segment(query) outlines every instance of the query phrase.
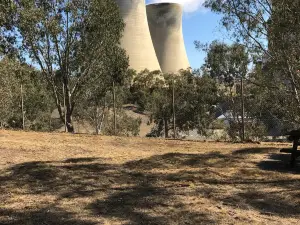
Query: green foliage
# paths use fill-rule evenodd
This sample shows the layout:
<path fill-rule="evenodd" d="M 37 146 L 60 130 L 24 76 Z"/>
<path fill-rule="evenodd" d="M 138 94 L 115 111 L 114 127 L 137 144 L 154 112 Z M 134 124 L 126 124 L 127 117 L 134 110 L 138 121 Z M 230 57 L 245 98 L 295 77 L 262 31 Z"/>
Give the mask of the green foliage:
<path fill-rule="evenodd" d="M 152 72 L 144 71 L 137 76 L 133 83 L 132 88 L 137 103 L 142 103 L 142 108 L 151 113 L 151 119 L 156 123 L 157 127 L 155 131 L 156 136 L 160 136 L 164 132 L 168 138 L 168 132 L 173 129 L 173 90 L 174 92 L 175 104 L 174 108 L 176 113 L 176 131 L 185 131 L 193 129 L 197 129 L 201 133 L 206 132 L 213 119 L 212 105 L 216 104 L 217 96 L 217 89 L 215 81 L 207 76 L 201 77 L 196 74 L 192 73 L 188 70 L 181 70 L 179 74 L 162 74 L 156 71 Z"/>
<path fill-rule="evenodd" d="M 126 114 L 123 110 L 118 110 L 117 115 L 117 128 L 116 135 L 114 131 L 114 126 L 113 117 L 112 113 L 109 114 L 105 122 L 105 125 L 103 130 L 103 134 L 105 135 L 109 135 L 128 136 L 138 136 L 140 131 L 141 119 L 137 118 L 138 119 L 135 119 L 127 115 Z"/>
<path fill-rule="evenodd" d="M 43 83 L 41 79 L 41 74 L 36 71 L 25 64 L 21 64 L 16 60 L 4 58 L 4 59 L 0 61 L 0 93 L 1 97 L 0 106 L 0 120 L 1 124 L 14 128 L 22 128 L 21 92 L 21 83 L 23 86 L 23 93 L 25 117 L 25 123 L 26 129 L 41 130 L 49 130 L 50 111 L 54 108 L 51 98 L 47 92 L 47 88 Z"/>
<path fill-rule="evenodd" d="M 176 123 L 180 131 L 186 131 L 190 130 L 197 129 L 199 134 L 206 135 L 207 131 L 211 124 L 214 119 L 215 112 L 213 106 L 218 102 L 217 89 L 216 82 L 208 76 L 201 77 L 187 71 L 181 71 L 181 75 L 175 81 L 175 101 Z"/>
<path fill-rule="evenodd" d="M 300 103 L 299 86 L 300 80 L 299 76 L 300 34 L 300 18 L 299 11 L 300 1 L 286 0 L 282 1 L 276 0 L 262 0 L 258 1 L 254 0 L 230 0 L 226 1 L 212 0 L 206 0 L 205 5 L 213 11 L 222 15 L 222 22 L 224 26 L 230 32 L 237 42 L 241 42 L 252 56 L 253 62 L 258 65 L 255 66 L 260 68 L 259 62 L 263 63 L 259 73 L 255 77 L 251 77 L 251 82 L 258 86 L 256 91 L 260 99 L 264 99 L 264 104 L 270 108 L 269 112 L 265 112 L 283 124 L 287 124 L 291 128 L 299 127 L 300 117 Z M 255 67 L 255 73 L 259 72 L 257 71 Z"/>
<path fill-rule="evenodd" d="M 86 92 L 91 84 L 104 82 L 104 86 L 114 81 L 116 83 L 122 83 L 124 73 L 127 69 L 128 65 L 128 60 L 124 50 L 119 47 L 119 42 L 124 26 L 118 7 L 114 0 L 89 0 L 85 1 L 69 0 L 55 1 L 25 0 L 11 2 L 13 10 L 11 12 L 13 24 L 10 31 L 22 41 L 20 45 L 16 41 L 16 47 L 18 47 L 22 56 L 29 57 L 31 61 L 35 62 L 40 70 L 51 89 L 61 120 L 64 121 L 64 115 L 63 104 L 65 99 L 66 107 L 67 128 L 71 133 L 74 129 L 72 123 L 72 116 L 75 106 L 79 102 L 80 96 Z"/>
<path fill-rule="evenodd" d="M 16 50 L 14 47 L 15 42 L 16 44 L 17 37 L 11 32 L 13 23 L 13 5 L 11 1 L 7 0 L 4 0 L 0 2 L 0 28 L 1 26 L 0 33 L 0 58 L 2 55 L 11 56 L 12 56 L 16 54 Z"/>
<path fill-rule="evenodd" d="M 254 118 L 249 118 L 249 121 L 246 121 L 245 124 L 245 140 L 260 140 L 264 138 L 267 134 L 267 129 L 264 123 Z M 241 139 L 241 130 L 242 128 L 240 123 L 235 122 L 237 121 L 231 120 L 225 130 L 226 130 L 230 140 L 235 141 L 240 141 Z"/>
<path fill-rule="evenodd" d="M 245 47 L 237 43 L 230 45 L 216 41 L 213 41 L 206 50 L 207 54 L 204 65 L 202 66 L 202 70 L 209 76 L 217 80 L 219 85 L 218 88 L 218 92 L 219 98 L 218 107 L 222 109 L 222 112 L 229 124 L 227 128 L 228 135 L 234 140 L 238 137 L 241 141 L 243 137 L 242 130 L 242 107 L 241 94 L 237 85 L 241 78 L 245 78 L 247 73 L 248 59 L 248 55 L 246 52 Z"/>
<path fill-rule="evenodd" d="M 300 89 L 299 85 L 300 81 L 299 71 L 300 65 L 299 57 L 300 53 L 300 30 L 299 32 L 300 26 L 299 22 L 300 20 L 299 9 L 300 5 L 299 1 L 284 0 L 286 1 L 273 1 L 274 5 L 270 22 L 269 36 L 269 51 L 272 57 L 267 61 L 264 70 L 268 77 L 266 79 L 272 80 L 272 84 L 277 87 L 277 91 L 273 89 L 269 92 L 276 96 L 276 105 L 279 104 L 283 109 L 279 110 L 285 114 L 282 118 L 295 126 L 299 128 L 300 118 L 300 97 L 299 93 Z"/>
<path fill-rule="evenodd" d="M 20 89 L 18 88 L 20 87 L 19 83 L 16 78 L 15 64 L 7 59 L 5 59 L 0 61 L 0 94 L 1 98 L 0 105 L 0 120 L 3 125 L 12 115 L 16 109 L 17 108 L 15 102 L 16 100 L 20 100 L 18 97 L 17 93 L 18 93 Z"/>
<path fill-rule="evenodd" d="M 226 128 L 225 121 L 224 119 L 220 119 L 218 120 L 214 120 L 211 125 L 211 129 L 218 129 L 216 130 L 220 129 L 224 129 Z"/>
<path fill-rule="evenodd" d="M 246 95 L 251 96 L 246 99 L 246 108 L 248 105 L 248 110 L 252 117 L 257 118 L 264 123 L 268 130 L 276 128 L 282 131 L 283 133 L 287 130 L 293 129 L 298 127 L 298 106 L 293 95 L 293 93 L 287 90 L 286 85 L 283 84 L 278 76 L 274 76 L 271 71 L 266 70 L 260 65 L 256 65 L 254 70 L 249 74 L 249 79 L 248 84 L 246 87 Z"/>
<path fill-rule="evenodd" d="M 248 55 L 246 51 L 245 47 L 239 44 L 235 43 L 231 45 L 216 41 L 213 41 L 205 50 L 207 54 L 204 65 L 202 66 L 202 70 L 208 75 L 213 78 L 215 78 L 222 83 L 224 83 L 229 86 L 233 85 L 235 79 L 241 77 L 245 77 L 247 73 L 247 67 L 249 63 Z"/>
<path fill-rule="evenodd" d="M 85 92 L 81 94 L 79 103 L 74 111 L 74 116 L 80 120 L 89 122 L 94 128 L 95 126 L 96 133 L 100 133 L 104 123 L 105 123 L 104 118 L 109 115 L 109 111 L 113 109 L 112 78 L 107 77 L 107 79 L 102 80 L 96 83 L 90 83 L 89 88 Z M 116 94 L 116 107 L 118 110 L 122 110 L 123 104 L 127 101 L 129 94 L 129 89 L 130 83 L 134 74 L 132 70 L 126 70 L 123 75 L 119 77 L 119 80 L 115 88 Z"/>
<path fill-rule="evenodd" d="M 138 105 L 139 107 L 139 111 L 143 111 L 146 110 L 147 105 L 149 101 L 150 101 L 152 97 L 151 96 L 153 93 L 155 96 L 154 90 L 159 88 L 164 85 L 164 81 L 160 71 L 150 71 L 146 69 L 137 74 L 133 74 L 133 79 L 132 84 L 130 90 L 131 94 L 128 100 L 133 103 Z"/>
<path fill-rule="evenodd" d="M 207 8 L 209 8 L 214 12 L 222 15 L 221 22 L 224 27 L 230 32 L 237 43 L 243 43 L 250 52 L 256 57 L 262 54 L 267 53 L 267 43 L 269 18 L 270 18 L 272 11 L 272 5 L 270 0 L 228 0 L 224 1 L 216 0 L 206 0 L 204 4 Z"/>

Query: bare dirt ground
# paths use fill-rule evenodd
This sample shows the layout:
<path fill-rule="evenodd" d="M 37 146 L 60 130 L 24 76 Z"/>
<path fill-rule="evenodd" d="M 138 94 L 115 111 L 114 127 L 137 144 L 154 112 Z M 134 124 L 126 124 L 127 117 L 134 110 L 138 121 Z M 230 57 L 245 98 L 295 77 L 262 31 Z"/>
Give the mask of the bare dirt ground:
<path fill-rule="evenodd" d="M 289 170 L 286 165 L 289 156 L 280 154 L 279 149 L 283 145 L 269 144 L 245 145 L 239 144 L 186 142 L 136 138 L 100 137 L 96 136 L 0 131 L 0 224 L 20 225 L 82 225 L 105 224 L 218 224 L 300 224 L 300 169 Z"/>

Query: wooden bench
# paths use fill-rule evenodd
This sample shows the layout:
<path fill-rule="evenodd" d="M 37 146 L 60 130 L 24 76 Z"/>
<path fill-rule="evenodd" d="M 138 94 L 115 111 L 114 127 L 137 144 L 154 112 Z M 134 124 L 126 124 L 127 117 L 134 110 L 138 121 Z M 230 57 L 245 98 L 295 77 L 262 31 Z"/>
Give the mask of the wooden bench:
<path fill-rule="evenodd" d="M 288 139 L 289 141 L 293 141 L 293 145 L 292 149 L 288 148 L 281 149 L 280 152 L 286 153 L 290 153 L 291 155 L 290 166 L 293 168 L 295 166 L 296 160 L 299 156 L 300 158 L 300 150 L 298 150 L 299 143 L 300 137 L 300 130 L 294 130 L 290 132 L 286 135 L 289 135 Z"/>

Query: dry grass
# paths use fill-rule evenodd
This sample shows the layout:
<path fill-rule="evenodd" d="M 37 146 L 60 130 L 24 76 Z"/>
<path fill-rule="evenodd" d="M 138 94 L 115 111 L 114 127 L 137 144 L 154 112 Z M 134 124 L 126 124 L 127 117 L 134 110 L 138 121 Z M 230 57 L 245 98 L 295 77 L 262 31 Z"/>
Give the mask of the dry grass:
<path fill-rule="evenodd" d="M 51 225 L 134 224 L 261 224 L 300 224 L 300 169 L 289 170 L 285 167 L 287 156 L 279 154 L 280 145 L 273 144 L 249 145 L 218 143 L 202 143 L 156 140 L 136 138 L 98 137 L 94 136 L 0 131 L 0 224 Z"/>

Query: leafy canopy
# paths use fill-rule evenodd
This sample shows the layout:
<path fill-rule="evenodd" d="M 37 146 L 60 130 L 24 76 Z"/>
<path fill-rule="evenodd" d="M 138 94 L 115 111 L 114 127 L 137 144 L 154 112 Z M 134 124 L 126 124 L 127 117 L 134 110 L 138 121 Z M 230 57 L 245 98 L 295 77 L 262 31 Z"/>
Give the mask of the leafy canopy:
<path fill-rule="evenodd" d="M 63 104 L 64 98 L 66 102 L 67 123 L 69 131 L 73 131 L 72 124 L 72 114 L 75 106 L 79 98 L 89 87 L 91 83 L 107 81 L 112 81 L 110 78 L 117 82 L 121 82 L 123 73 L 128 68 L 128 60 L 124 50 L 119 47 L 119 42 L 124 28 L 124 24 L 120 15 L 118 7 L 114 0 L 11 0 L 12 17 L 10 31 L 18 38 L 14 46 L 18 48 L 21 56 L 31 62 L 41 71 L 52 90 L 52 93 L 62 121 L 64 120 Z"/>

